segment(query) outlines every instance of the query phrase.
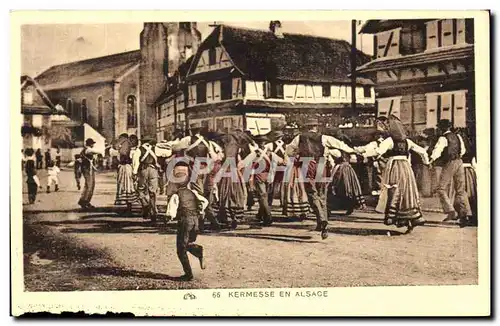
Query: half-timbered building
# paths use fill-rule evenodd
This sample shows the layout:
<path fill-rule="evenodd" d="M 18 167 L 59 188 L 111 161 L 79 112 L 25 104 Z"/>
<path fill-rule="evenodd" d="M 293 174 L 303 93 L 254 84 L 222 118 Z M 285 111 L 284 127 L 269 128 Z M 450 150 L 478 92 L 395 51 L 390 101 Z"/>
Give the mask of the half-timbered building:
<path fill-rule="evenodd" d="M 358 74 L 372 79 L 376 84 L 377 111 L 379 116 L 385 116 L 392 113 L 400 117 L 402 121 L 416 131 L 435 127 L 438 120 L 449 119 L 455 127 L 473 127 L 475 113 L 474 96 L 474 31 L 472 19 L 420 19 L 418 20 L 370 20 L 365 23 L 359 33 L 374 35 L 374 54 L 372 60 L 356 69 Z"/>
<path fill-rule="evenodd" d="M 199 122 L 208 129 L 221 130 L 228 128 L 238 128 L 249 130 L 253 133 L 264 133 L 271 129 L 274 121 L 285 120 L 289 123 L 298 120 L 300 116 L 311 114 L 323 116 L 322 123 L 338 126 L 347 117 L 358 119 L 374 112 L 375 95 L 372 81 L 366 78 L 356 78 L 356 109 L 353 113 L 351 106 L 351 96 L 350 61 L 351 45 L 346 41 L 306 35 L 280 33 L 280 22 L 271 22 L 269 31 L 238 28 L 225 25 L 217 25 L 212 32 L 201 44 L 187 66 L 186 71 L 179 71 L 178 80 L 172 83 L 157 101 L 157 112 L 159 120 L 166 119 L 158 124 L 158 136 L 161 140 L 170 128 L 188 126 L 192 123 Z M 361 65 L 369 61 L 369 57 L 357 50 L 357 64 Z M 369 117 L 356 125 L 373 126 L 373 120 Z"/>

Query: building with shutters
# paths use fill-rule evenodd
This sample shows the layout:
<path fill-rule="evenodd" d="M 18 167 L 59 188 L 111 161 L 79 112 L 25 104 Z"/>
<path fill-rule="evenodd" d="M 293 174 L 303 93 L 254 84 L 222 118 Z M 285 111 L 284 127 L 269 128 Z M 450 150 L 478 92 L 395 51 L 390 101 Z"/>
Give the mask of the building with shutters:
<path fill-rule="evenodd" d="M 361 28 L 360 33 L 374 35 L 374 55 L 371 61 L 357 68 L 357 73 L 373 80 L 376 84 L 377 113 L 380 117 L 393 113 L 414 130 L 419 131 L 429 128 L 434 128 L 440 119 L 449 119 L 455 127 L 474 127 L 475 115 L 474 92 L 474 28 L 472 19 L 421 19 L 417 20 L 368 20 Z"/>
<path fill-rule="evenodd" d="M 350 45 L 347 41 L 305 35 L 281 33 L 281 24 L 276 21 L 270 23 L 270 30 L 257 30 L 218 25 L 213 30 L 201 44 L 191 60 L 184 64 L 157 101 L 157 136 L 159 140 L 165 139 L 175 127 L 187 127 L 192 123 L 199 122 L 210 130 L 224 130 L 228 128 L 237 128 L 249 130 L 253 133 L 264 133 L 270 130 L 275 121 L 286 120 L 290 123 L 302 115 L 320 115 L 322 123 L 337 126 L 347 117 L 355 119 L 358 126 L 374 127 L 375 95 L 372 81 L 366 78 L 356 78 L 356 111 L 351 110 Z M 357 50 L 357 64 L 361 65 L 369 62 L 369 57 Z"/>
<path fill-rule="evenodd" d="M 54 104 L 62 106 L 73 121 L 87 124 L 104 137 L 108 143 L 117 138 L 121 133 L 136 134 L 140 136 L 156 136 L 156 126 L 155 101 L 164 90 L 168 79 L 173 76 L 181 64 L 195 52 L 201 40 L 201 35 L 196 28 L 196 23 L 186 22 L 160 22 L 156 23 L 145 23 L 140 36 L 140 49 L 53 66 L 34 78 L 46 92 Z"/>

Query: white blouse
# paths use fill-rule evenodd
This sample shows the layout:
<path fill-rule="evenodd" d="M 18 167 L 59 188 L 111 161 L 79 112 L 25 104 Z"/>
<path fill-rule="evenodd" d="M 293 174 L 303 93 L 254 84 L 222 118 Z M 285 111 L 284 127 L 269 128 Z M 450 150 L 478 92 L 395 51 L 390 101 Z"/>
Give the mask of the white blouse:
<path fill-rule="evenodd" d="M 426 150 L 409 139 L 406 139 L 408 145 L 408 149 L 420 155 L 425 165 L 429 164 L 429 159 L 428 154 Z M 380 156 L 381 156 L 394 147 L 394 142 L 392 138 L 393 137 L 389 137 L 380 143 L 375 152 Z"/>

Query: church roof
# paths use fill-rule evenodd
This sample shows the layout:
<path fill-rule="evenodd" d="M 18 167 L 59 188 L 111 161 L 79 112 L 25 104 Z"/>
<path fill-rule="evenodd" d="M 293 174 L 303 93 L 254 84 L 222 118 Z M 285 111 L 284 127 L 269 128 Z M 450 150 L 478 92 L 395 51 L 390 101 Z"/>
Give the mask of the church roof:
<path fill-rule="evenodd" d="M 111 82 L 117 79 L 134 66 L 140 63 L 141 55 L 140 50 L 136 50 L 100 57 L 94 58 L 53 66 L 42 73 L 35 78 L 38 83 L 47 91 L 51 90 L 71 88 L 81 86 L 99 83 Z"/>
<path fill-rule="evenodd" d="M 334 83 L 350 83 L 350 61 L 351 45 L 347 41 L 316 36 L 297 34 L 283 33 L 283 37 L 278 37 L 270 31 L 240 28 L 224 25 L 220 25 L 209 35 L 197 53 L 198 57 L 204 48 L 212 46 L 220 41 L 237 68 L 248 78 L 254 80 L 265 80 L 298 81 L 319 83 L 323 82 Z M 356 49 L 357 66 L 370 61 L 370 57 L 364 53 Z M 363 78 L 357 78 L 357 84 L 374 84 L 371 80 Z"/>

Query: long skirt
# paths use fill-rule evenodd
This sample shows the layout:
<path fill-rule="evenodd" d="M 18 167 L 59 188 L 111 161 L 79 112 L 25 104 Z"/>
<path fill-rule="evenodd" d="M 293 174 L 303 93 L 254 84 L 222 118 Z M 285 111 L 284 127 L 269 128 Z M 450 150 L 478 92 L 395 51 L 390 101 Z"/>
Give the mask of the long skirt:
<path fill-rule="evenodd" d="M 417 185 L 413 171 L 407 158 L 403 157 L 391 157 L 388 162 L 384 173 L 382 182 L 383 184 L 376 211 L 385 214 L 385 219 L 384 224 L 389 225 L 393 224 L 399 227 L 408 226 L 410 221 L 422 219 L 421 207 Z"/>
<path fill-rule="evenodd" d="M 117 187 L 116 194 L 115 205 L 128 205 L 138 201 L 138 195 L 135 188 L 133 179 L 133 175 L 132 166 L 129 164 L 123 164 L 118 166 L 117 183 Z"/>
<path fill-rule="evenodd" d="M 244 208 L 246 203 L 247 193 L 246 185 L 245 185 L 242 173 L 237 168 L 234 172 L 230 170 L 235 168 L 228 165 L 225 175 L 220 179 L 219 190 L 219 209 L 218 220 L 223 223 L 240 220 L 244 217 Z M 233 180 L 232 174 L 235 174 L 236 178 Z"/>
<path fill-rule="evenodd" d="M 335 166 L 333 178 L 328 188 L 327 198 L 328 202 L 328 208 L 331 209 L 348 209 L 347 210 L 363 206 L 365 202 L 360 183 L 356 173 L 351 164 L 346 161 Z"/>
<path fill-rule="evenodd" d="M 476 172 L 470 164 L 464 164 L 465 182 L 465 188 L 467 195 L 467 200 L 466 204 L 467 214 L 470 217 L 477 223 L 477 179 Z M 453 184 L 453 180 L 452 180 L 449 191 L 449 195 L 450 201 L 454 203 L 455 193 Z"/>
<path fill-rule="evenodd" d="M 304 184 L 304 177 L 301 172 L 301 168 L 294 165 L 290 171 L 288 180 L 285 179 L 282 185 L 282 193 L 283 215 L 290 217 L 295 217 L 306 216 L 309 211 L 309 204 L 307 195 Z"/>
<path fill-rule="evenodd" d="M 217 184 L 215 178 L 221 167 L 222 163 L 221 161 L 216 161 L 210 172 L 207 176 L 205 182 L 205 193 L 207 198 L 209 202 L 210 209 L 213 215 L 217 218 L 219 210 L 219 189 Z"/>

